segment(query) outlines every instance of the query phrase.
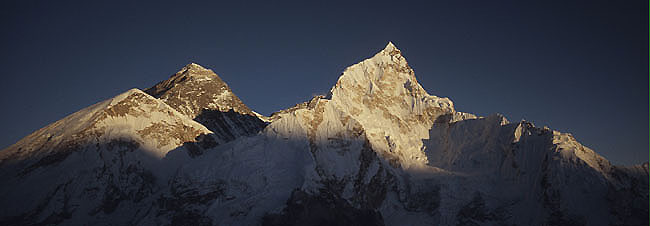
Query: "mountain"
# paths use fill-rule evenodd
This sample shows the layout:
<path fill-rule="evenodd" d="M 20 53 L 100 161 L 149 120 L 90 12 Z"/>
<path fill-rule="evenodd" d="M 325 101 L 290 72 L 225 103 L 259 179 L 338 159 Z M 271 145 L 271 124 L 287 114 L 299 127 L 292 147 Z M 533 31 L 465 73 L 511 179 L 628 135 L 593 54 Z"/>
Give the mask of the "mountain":
<path fill-rule="evenodd" d="M 135 89 L 84 109 L 33 133 L 0 153 L 0 204 L 0 223 L 4 225 L 327 225 L 648 225 L 648 163 L 632 166 L 615 166 L 592 150 L 582 145 L 570 134 L 538 127 L 527 121 L 510 122 L 502 115 L 479 116 L 456 111 L 451 100 L 428 94 L 419 83 L 400 50 L 390 43 L 373 57 L 345 69 L 329 93 L 265 117 L 249 109 L 215 73 L 196 64 L 189 64 L 175 74 L 143 92 Z"/>
<path fill-rule="evenodd" d="M 204 125 L 215 133 L 213 134 L 220 139 L 220 143 L 231 141 L 240 136 L 252 135 L 256 133 L 264 127 L 265 123 L 253 112 L 234 94 L 226 83 L 221 80 L 212 70 L 206 69 L 192 62 L 167 79 L 144 91 L 152 96 L 160 99 L 179 112 L 196 121 Z"/>
<path fill-rule="evenodd" d="M 29 135 L 15 144 L 0 152 L 0 177 L 3 183 L 0 187 L 0 198 L 2 205 L 2 225 L 77 224 L 94 224 L 109 215 L 113 224 L 123 224 L 134 214 L 140 214 L 150 206 L 149 201 L 158 190 L 166 185 L 166 181 L 157 179 L 169 177 L 178 163 L 167 157 L 174 152 L 187 152 L 182 146 L 189 142 L 200 144 L 207 147 L 214 142 L 211 131 L 157 99 L 137 89 L 132 89 L 115 97 L 83 109 Z"/>

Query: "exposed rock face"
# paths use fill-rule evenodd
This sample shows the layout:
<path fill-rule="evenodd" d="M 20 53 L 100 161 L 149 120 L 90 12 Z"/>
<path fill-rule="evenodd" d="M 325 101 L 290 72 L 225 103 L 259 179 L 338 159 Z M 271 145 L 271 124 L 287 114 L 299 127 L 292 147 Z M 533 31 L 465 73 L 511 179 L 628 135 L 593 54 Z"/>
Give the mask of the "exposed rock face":
<path fill-rule="evenodd" d="M 170 106 L 178 111 L 202 124 L 214 132 L 216 137 L 220 138 L 221 144 L 235 139 L 240 136 L 247 136 L 255 134 L 265 126 L 265 123 L 256 116 L 231 90 L 225 82 L 211 70 L 204 68 L 196 63 L 192 63 L 187 65 L 167 80 L 161 82 L 145 91 L 151 95 L 162 100 Z"/>
<path fill-rule="evenodd" d="M 170 106 L 190 118 L 194 118 L 198 116 L 203 109 L 218 110 L 224 112 L 231 110 L 241 114 L 251 114 L 251 110 L 245 105 L 241 101 L 231 90 L 227 84 L 218 76 L 212 71 L 194 63 L 190 63 L 166 80 L 161 82 L 144 91 L 151 95 L 162 100 Z"/>
<path fill-rule="evenodd" d="M 482 117 L 456 111 L 449 99 L 430 95 L 420 86 L 402 53 L 391 43 L 371 58 L 347 68 L 327 96 L 319 96 L 266 118 L 254 113 L 239 100 L 215 73 L 195 64 L 190 64 L 168 79 L 143 92 L 135 89 L 82 110 L 33 133 L 0 153 L 0 225 L 56 224 L 71 225 L 97 224 L 102 225 L 648 225 L 648 164 L 627 167 L 615 166 L 592 150 L 581 145 L 573 136 L 546 128 L 539 128 L 526 121 L 511 123 L 501 114 Z"/>

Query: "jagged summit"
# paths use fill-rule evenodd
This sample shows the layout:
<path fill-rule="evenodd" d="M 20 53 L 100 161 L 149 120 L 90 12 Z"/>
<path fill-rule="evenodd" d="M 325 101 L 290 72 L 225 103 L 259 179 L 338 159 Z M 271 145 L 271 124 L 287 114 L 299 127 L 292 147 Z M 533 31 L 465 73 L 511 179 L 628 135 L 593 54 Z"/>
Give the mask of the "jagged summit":
<path fill-rule="evenodd" d="M 186 65 L 174 74 L 169 77 L 169 79 L 160 82 L 153 87 L 152 87 L 144 91 L 155 97 L 158 97 L 163 94 L 170 89 L 182 83 L 191 79 L 203 79 L 210 80 L 213 78 L 215 78 L 222 82 L 220 78 L 211 69 L 207 69 L 200 65 L 192 62 Z"/>
<path fill-rule="evenodd" d="M 250 109 L 233 93 L 228 85 L 214 72 L 195 63 L 190 63 L 166 80 L 159 83 L 144 91 L 151 95 L 161 99 L 180 112 L 193 119 L 200 114 L 203 109 L 213 110 L 217 110 L 225 112 L 231 110 L 243 114 L 252 114 Z"/>
<path fill-rule="evenodd" d="M 158 98 L 166 92 L 171 89 L 188 81 L 193 80 L 205 81 L 216 80 L 217 83 L 223 83 L 220 77 L 215 74 L 212 70 L 205 68 L 198 64 L 194 63 L 189 63 L 182 68 L 168 79 L 159 83 L 144 91 L 151 95 Z"/>
<path fill-rule="evenodd" d="M 157 84 L 146 90 L 146 92 L 160 99 L 181 113 L 201 123 L 210 129 L 223 142 L 234 140 L 238 137 L 254 134 L 264 127 L 264 122 L 254 113 L 235 95 L 227 84 L 215 73 L 211 70 L 194 63 L 190 63 L 168 79 Z"/>
<path fill-rule="evenodd" d="M 194 62 L 192 62 L 188 64 L 183 68 L 191 68 L 201 70 L 209 70 L 200 65 Z"/>
<path fill-rule="evenodd" d="M 401 52 L 390 40 L 382 51 L 390 53 L 395 53 L 400 54 Z"/>
<path fill-rule="evenodd" d="M 110 99 L 109 98 L 110 102 L 109 106 L 111 106 L 125 99 L 125 98 L 133 96 L 135 94 L 145 94 L 144 91 L 141 90 L 137 88 L 132 88 L 128 90 Z M 147 96 L 149 96 L 148 93 Z"/>
<path fill-rule="evenodd" d="M 349 113 L 367 129 L 379 132 L 369 134 L 371 140 L 377 140 L 376 144 L 380 144 L 379 140 L 385 140 L 389 138 L 396 141 L 393 145 L 400 151 L 393 151 L 391 147 L 382 145 L 373 148 L 380 150 L 384 150 L 390 158 L 397 159 L 404 165 L 420 165 L 428 162 L 420 150 L 421 140 L 427 136 L 427 132 L 436 117 L 443 114 L 456 114 L 451 100 L 430 95 L 418 83 L 413 70 L 392 42 L 388 42 L 385 48 L 370 58 L 346 68 L 330 92 L 332 102 Z M 406 135 L 408 131 L 415 134 Z"/>
<path fill-rule="evenodd" d="M 336 89 L 362 89 L 364 93 L 370 95 L 381 90 L 388 92 L 387 94 L 394 95 L 398 95 L 402 93 L 418 97 L 429 96 L 417 81 L 414 71 L 408 64 L 405 58 L 401 55 L 401 51 L 390 41 L 387 46 L 372 57 L 361 62 L 346 68 L 331 91 L 332 95 Z"/>
<path fill-rule="evenodd" d="M 218 77 L 213 71 L 193 62 L 191 62 L 178 71 L 176 74 L 182 74 L 186 73 L 186 75 L 193 76 L 215 77 L 214 76 Z"/>

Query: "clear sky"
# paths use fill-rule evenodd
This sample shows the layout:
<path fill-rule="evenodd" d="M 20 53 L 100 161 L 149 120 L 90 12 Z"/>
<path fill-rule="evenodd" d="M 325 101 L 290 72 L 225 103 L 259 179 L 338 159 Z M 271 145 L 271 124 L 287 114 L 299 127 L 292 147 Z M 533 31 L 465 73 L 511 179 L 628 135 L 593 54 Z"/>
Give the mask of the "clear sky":
<path fill-rule="evenodd" d="M 527 120 L 536 124 L 571 133 L 581 142 L 617 164 L 630 164 L 648 161 L 649 143 L 648 124 L 648 1 L 590 1 L 583 1 L 446 1 L 373 1 L 363 2 L 305 1 L 288 3 L 250 2 L 234 4 L 180 1 L 173 3 L 134 1 L 96 3 L 92 1 L 1 1 L 0 6 L 1 42 L 0 123 L 0 148 L 4 148 L 30 133 L 71 113 L 135 87 L 143 89 L 167 78 L 189 62 L 195 62 L 214 70 L 250 108 L 266 115 L 309 99 L 313 95 L 326 93 L 346 67 L 371 56 L 391 41 L 400 49 L 414 70 L 420 83 L 430 94 L 447 97 L 454 101 L 457 110 L 482 115 L 501 113 L 512 121 Z"/>

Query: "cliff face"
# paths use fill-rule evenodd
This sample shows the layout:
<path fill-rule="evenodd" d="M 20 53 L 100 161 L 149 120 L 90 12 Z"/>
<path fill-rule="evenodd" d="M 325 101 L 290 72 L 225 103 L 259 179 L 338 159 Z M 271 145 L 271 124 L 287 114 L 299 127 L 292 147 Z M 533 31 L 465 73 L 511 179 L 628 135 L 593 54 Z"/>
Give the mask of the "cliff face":
<path fill-rule="evenodd" d="M 258 115 L 241 102 L 215 73 L 196 64 L 190 64 L 168 79 L 143 92 L 135 89 L 84 109 L 33 133 L 0 153 L 0 204 L 0 222 L 4 225 L 46 224 L 195 225 L 648 225 L 648 164 L 630 167 L 615 166 L 568 134 L 537 127 L 526 121 L 511 123 L 501 114 L 482 117 L 456 111 L 449 99 L 430 95 L 421 87 L 402 54 L 391 42 L 386 47 L 374 56 L 346 69 L 328 94 L 276 113 L 269 118 Z"/>

